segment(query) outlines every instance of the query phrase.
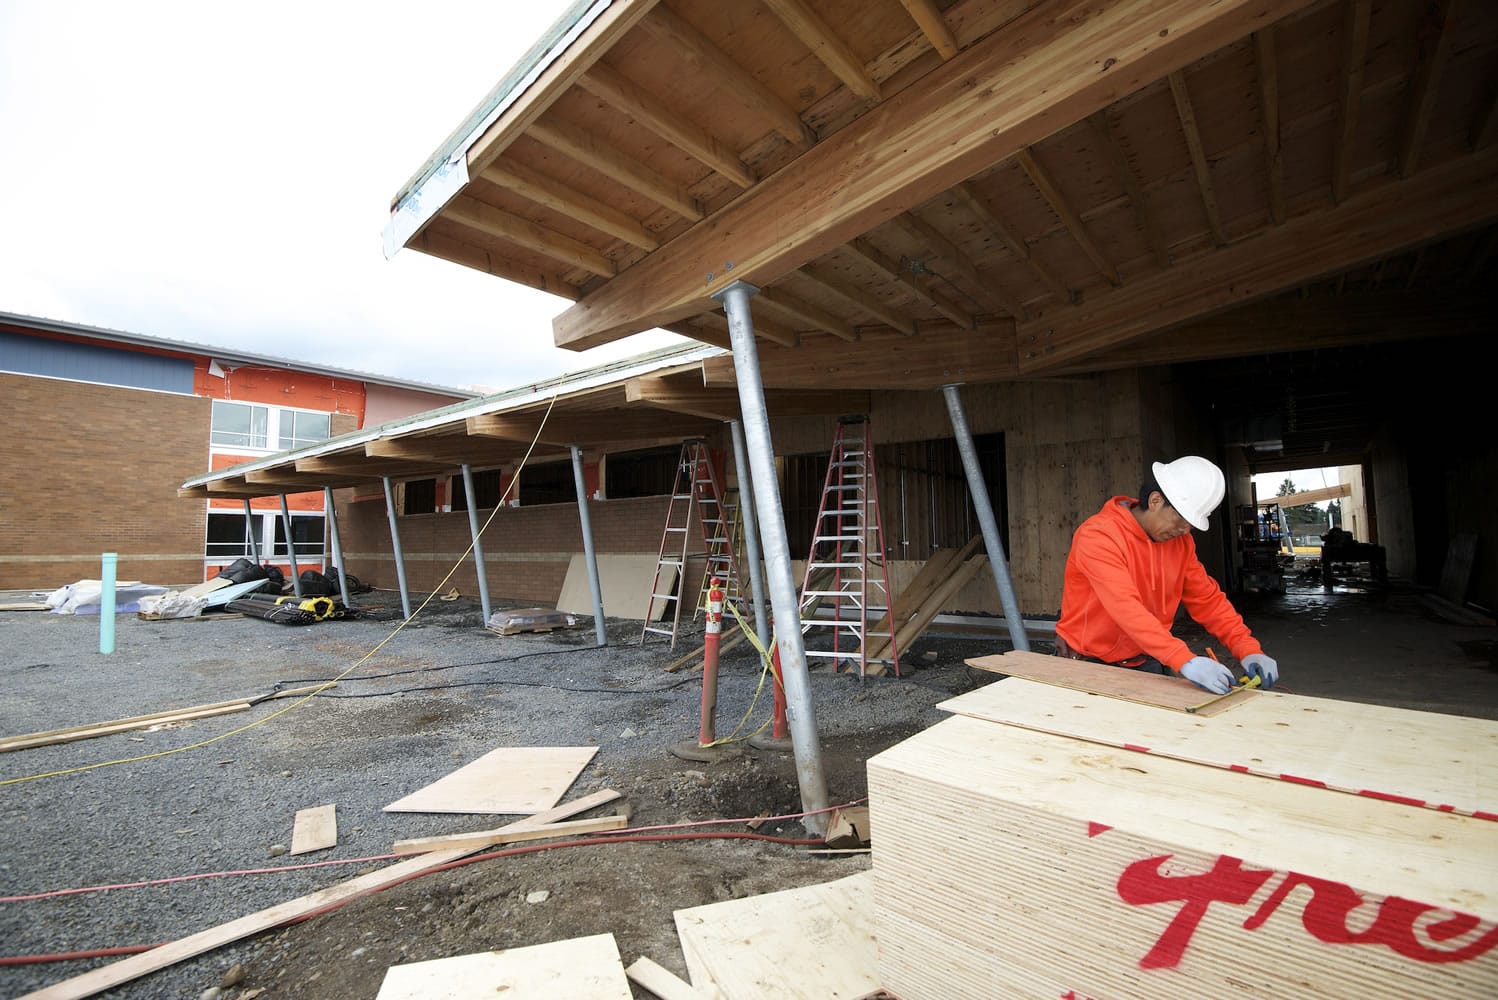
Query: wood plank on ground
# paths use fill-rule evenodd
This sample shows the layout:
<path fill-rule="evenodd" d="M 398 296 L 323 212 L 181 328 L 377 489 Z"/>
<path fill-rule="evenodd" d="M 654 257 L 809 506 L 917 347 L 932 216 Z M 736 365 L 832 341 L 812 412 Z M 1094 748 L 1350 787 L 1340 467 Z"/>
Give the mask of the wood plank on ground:
<path fill-rule="evenodd" d="M 432 783 L 384 807 L 384 811 L 486 814 L 511 814 L 534 813 L 554 806 L 597 752 L 598 747 L 501 747 Z"/>
<path fill-rule="evenodd" d="M 1458 606 L 1464 605 L 1474 562 L 1478 540 L 1475 534 L 1465 533 L 1454 536 L 1450 541 L 1444 561 L 1437 594 Z"/>
<path fill-rule="evenodd" d="M 477 850 L 492 846 L 533 840 L 575 836 L 623 829 L 628 821 L 627 815 L 614 815 L 542 825 L 527 829 L 504 828 L 463 834 L 433 836 L 395 841 L 392 853 L 399 855 L 416 854 L 430 851 L 463 847 Z"/>
<path fill-rule="evenodd" d="M 1271 692 L 1258 692 L 1225 716 L 1209 717 L 1179 713 L 1012 677 L 937 704 L 952 713 L 1116 747 L 1278 779 L 1288 780 L 1465 815 L 1498 820 L 1498 781 L 1490 767 L 1498 757 L 1498 722 Z"/>
<path fill-rule="evenodd" d="M 375 1000 L 491 1000 L 498 995 L 510 1000 L 558 1000 L 567 996 L 595 1000 L 630 1000 L 633 996 L 613 934 L 607 933 L 524 947 L 504 949 L 389 967 Z"/>
<path fill-rule="evenodd" d="M 1224 696 L 1211 695 L 1182 678 L 1143 673 L 1130 669 L 1032 652 L 1012 650 L 1008 652 L 967 659 L 965 663 L 975 668 L 1012 677 L 1017 677 L 1155 707 L 1195 714 L 1216 715 L 1262 693 L 1254 689 L 1235 690 Z"/>
<path fill-rule="evenodd" d="M 306 915 L 330 905 L 390 886 L 464 857 L 473 851 L 461 848 L 427 853 L 208 929 L 81 974 L 29 994 L 17 1000 L 80 1000 L 176 963 Z M 559 822 L 598 804 L 592 795 L 573 802 L 563 803 L 515 824 L 532 825 Z"/>
<path fill-rule="evenodd" d="M 642 956 L 624 970 L 629 979 L 662 1000 L 722 1000 L 722 995 L 715 986 L 696 987 L 684 981 L 648 957 Z"/>
<path fill-rule="evenodd" d="M 873 933 L 872 875 L 866 871 L 831 882 L 679 910 L 674 915 L 694 986 L 715 985 L 727 1000 L 757 1000 L 764 997 L 815 997 L 821 1000 L 853 1000 L 879 988 L 877 947 Z"/>
<path fill-rule="evenodd" d="M 290 855 L 298 855 L 337 846 L 336 807 L 334 803 L 300 810 L 295 814 Z"/>

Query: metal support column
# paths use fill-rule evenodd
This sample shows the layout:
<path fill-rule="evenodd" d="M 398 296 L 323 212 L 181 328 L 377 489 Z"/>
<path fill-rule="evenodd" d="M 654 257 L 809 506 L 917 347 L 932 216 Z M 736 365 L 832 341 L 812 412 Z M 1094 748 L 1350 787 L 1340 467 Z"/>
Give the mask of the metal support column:
<path fill-rule="evenodd" d="M 412 613 L 407 581 L 402 544 L 398 527 L 397 513 L 394 501 L 394 493 L 390 477 L 384 475 L 382 479 L 396 572 L 404 617 L 408 621 Z"/>
<path fill-rule="evenodd" d="M 255 538 L 255 524 L 250 499 L 246 498 L 243 502 L 246 521 L 246 535 L 250 558 L 258 566 L 261 561 L 258 547 Z"/>
<path fill-rule="evenodd" d="M 1001 600 L 1013 647 L 1017 650 L 1026 651 L 1030 648 L 988 491 L 984 481 L 976 450 L 961 399 L 959 384 L 948 384 L 943 389 L 955 438 L 959 448 L 973 505 L 976 510 L 990 565 Z"/>
<path fill-rule="evenodd" d="M 324 502 L 330 537 L 332 559 L 338 575 L 340 598 L 345 608 L 352 607 L 347 582 L 347 577 L 337 520 L 336 508 L 331 487 L 324 487 Z"/>
<path fill-rule="evenodd" d="M 742 416 L 763 545 L 765 568 L 774 621 L 778 623 L 777 642 L 803 810 L 814 815 L 805 816 L 804 825 L 809 834 L 820 835 L 826 831 L 828 798 L 802 634 L 798 626 L 800 615 L 774 461 L 773 448 L 749 305 L 758 288 L 738 280 L 713 296 L 723 304 L 729 323 Z"/>
<path fill-rule="evenodd" d="M 594 611 L 596 640 L 599 647 L 607 646 L 607 640 L 600 580 L 592 532 L 588 497 L 585 480 L 581 449 L 573 444 L 571 451 L 581 531 Z"/>
<path fill-rule="evenodd" d="M 295 542 L 291 519 L 285 494 L 281 492 L 279 496 L 283 525 L 283 529 L 287 543 L 289 564 L 291 573 L 294 595 L 299 598 L 303 596 L 295 550 Z"/>
<path fill-rule="evenodd" d="M 761 645 L 767 647 L 770 639 L 769 617 L 765 606 L 765 589 L 761 561 L 761 548 L 753 492 L 753 477 L 749 464 L 742 423 L 738 420 L 729 420 L 729 424 L 734 452 L 735 470 L 738 483 L 741 522 L 746 543 L 756 633 Z"/>
<path fill-rule="evenodd" d="M 473 551 L 484 626 L 488 623 L 491 616 L 490 598 L 487 584 L 486 567 L 480 536 L 480 529 L 475 500 L 476 496 L 471 468 L 466 462 L 461 468 L 464 485 L 467 511 L 473 545 Z"/>

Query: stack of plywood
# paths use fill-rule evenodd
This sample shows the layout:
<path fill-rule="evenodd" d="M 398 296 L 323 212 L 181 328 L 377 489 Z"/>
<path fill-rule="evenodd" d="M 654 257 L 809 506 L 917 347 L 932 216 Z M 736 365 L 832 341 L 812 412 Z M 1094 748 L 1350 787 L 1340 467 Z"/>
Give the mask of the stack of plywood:
<path fill-rule="evenodd" d="M 932 998 L 1057 997 L 1109 1000 L 1196 998 L 1498 996 L 1498 797 L 1491 767 L 1498 758 L 1498 724 L 1267 692 L 1235 697 L 1229 709 L 1212 716 L 1147 704 L 1152 694 L 1186 682 L 1143 675 L 1131 702 L 1012 677 L 943 704 L 957 715 L 869 760 L 872 817 L 880 832 L 874 857 L 876 922 L 882 985 L 905 1000 Z"/>

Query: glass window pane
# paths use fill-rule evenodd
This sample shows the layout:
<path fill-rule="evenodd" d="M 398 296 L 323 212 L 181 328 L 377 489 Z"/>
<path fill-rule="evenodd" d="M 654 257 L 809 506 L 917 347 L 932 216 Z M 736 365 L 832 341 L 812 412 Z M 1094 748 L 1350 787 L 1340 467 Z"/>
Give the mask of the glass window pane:
<path fill-rule="evenodd" d="M 266 407 L 220 400 L 214 400 L 212 405 L 211 432 L 211 443 L 234 446 L 258 448 L 266 448 L 268 411 Z"/>
<path fill-rule="evenodd" d="M 279 447 L 284 450 L 327 440 L 330 435 L 330 415 L 326 413 L 318 413 L 291 411 L 283 411 L 280 416 Z"/>

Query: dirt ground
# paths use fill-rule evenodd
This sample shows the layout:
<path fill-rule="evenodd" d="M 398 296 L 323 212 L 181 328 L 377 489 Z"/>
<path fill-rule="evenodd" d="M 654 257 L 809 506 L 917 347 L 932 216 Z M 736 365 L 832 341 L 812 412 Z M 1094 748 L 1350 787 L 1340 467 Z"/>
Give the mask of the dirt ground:
<path fill-rule="evenodd" d="M 677 909 L 834 879 L 867 868 L 874 855 L 822 855 L 762 840 L 714 839 L 618 843 L 491 858 L 407 882 L 297 924 L 268 932 L 105 994 L 113 997 L 374 998 L 389 965 L 612 932 L 626 963 L 643 954 L 686 978 L 672 915 Z M 658 666 L 669 657 L 629 648 L 638 623 L 610 621 L 610 636 L 620 649 L 591 651 L 592 628 L 525 638 L 526 649 L 560 644 L 601 658 L 589 680 L 628 689 L 678 679 L 688 682 L 672 691 L 619 698 L 561 720 L 543 688 L 457 687 L 366 702 L 331 702 L 325 712 L 280 726 L 260 772 L 316 760 L 326 771 L 316 794 L 340 801 L 340 825 L 360 821 L 348 802 L 350 776 L 421 747 L 439 748 L 444 759 L 472 758 L 471 748 L 520 733 L 543 737 L 551 726 L 569 740 L 590 731 L 601 749 L 567 797 L 608 786 L 627 796 L 633 826 L 797 813 L 801 808 L 793 757 L 739 745 L 716 764 L 685 761 L 669 754 L 669 745 L 695 736 L 697 685 L 691 673 L 663 674 Z M 1318 585 L 1293 585 L 1288 594 L 1245 595 L 1235 601 L 1283 671 L 1283 689 L 1296 693 L 1498 719 L 1498 645 L 1492 628 L 1454 625 L 1432 614 L 1412 587 L 1362 587 L 1355 582 L 1326 593 Z M 966 668 L 963 658 L 999 651 L 1007 644 L 998 638 L 955 638 L 933 633 L 908 650 L 906 677 L 867 681 L 813 671 L 830 802 L 858 801 L 866 793 L 865 760 L 943 717 L 935 703 L 995 678 Z M 423 621 L 419 645 L 384 658 L 381 669 L 428 667 L 454 645 L 480 643 L 476 608 L 443 606 Z M 132 943 L 155 930 L 124 915 L 141 906 L 194 907 L 184 889 L 116 903 L 106 893 L 96 906 L 110 921 L 81 936 L 96 944 Z M 733 729 L 749 688 L 753 665 L 745 657 L 726 664 L 719 732 Z M 0 994 L 64 978 L 103 963 L 63 963 L 11 979 L 0 969 Z M 232 919 L 248 909 L 228 897 L 183 921 L 194 930 Z M 377 728 L 392 736 L 376 744 L 329 739 L 333 722 L 342 727 Z M 346 658 L 366 640 L 329 634 L 320 643 L 331 660 Z M 447 817 L 428 832 L 451 832 L 500 825 L 486 817 Z M 795 840 L 807 837 L 799 821 L 767 822 L 756 832 Z M 332 869 L 312 884 L 325 886 L 390 863 Z M 37 730 L 56 718 L 27 720 L 7 711 L 6 731 Z M 46 883 L 76 884 L 92 875 L 60 865 Z M 0 908 L 0 930 L 22 928 L 32 916 Z M 5 838 L 14 844 L 21 805 L 7 803 Z M 1200 630 L 1185 622 L 1176 631 L 1194 645 L 1204 640 Z M 68 836 L 68 818 L 50 815 L 60 841 Z M 375 827 L 388 817 L 374 808 L 362 822 Z M 350 830 L 348 849 L 358 858 L 360 832 Z M 1049 651 L 1043 628 L 1034 634 L 1034 649 Z M 48 828 L 33 821 L 43 806 L 33 806 L 32 837 Z M 238 979 L 225 988 L 219 982 L 236 965 Z M 712 829 L 747 834 L 742 822 Z M 5 630 L 28 626 L 5 614 Z M 273 899 L 294 898 L 299 892 L 283 888 Z M 253 810 L 253 795 L 231 807 Z M 121 717 L 95 708 L 93 718 Z"/>

